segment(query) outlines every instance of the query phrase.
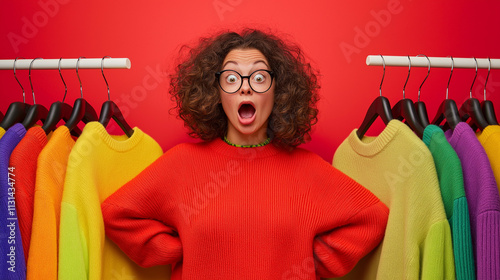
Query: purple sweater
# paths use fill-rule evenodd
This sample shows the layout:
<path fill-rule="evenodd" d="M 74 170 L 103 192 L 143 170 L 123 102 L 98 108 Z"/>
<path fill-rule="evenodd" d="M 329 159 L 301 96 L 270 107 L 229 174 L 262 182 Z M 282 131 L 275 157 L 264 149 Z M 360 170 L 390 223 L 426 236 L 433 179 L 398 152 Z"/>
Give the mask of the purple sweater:
<path fill-rule="evenodd" d="M 477 269 L 477 279 L 500 280 L 500 198 L 499 193 L 493 172 L 488 158 L 484 149 L 478 140 L 474 132 L 466 122 L 460 122 L 453 131 L 448 130 L 445 134 L 448 141 L 455 150 L 461 161 L 464 179 L 464 187 L 469 208 L 470 218 L 471 233 Z"/>
<path fill-rule="evenodd" d="M 17 123 L 7 130 L 0 140 L 0 188 L 1 192 L 0 197 L 0 223 L 1 227 L 0 234 L 0 279 L 4 280 L 22 280 L 26 279 L 26 265 L 23 250 L 22 242 L 15 205 L 15 178 L 11 175 L 12 171 L 9 168 L 9 161 L 11 153 L 26 133 L 25 127 L 21 124 Z"/>

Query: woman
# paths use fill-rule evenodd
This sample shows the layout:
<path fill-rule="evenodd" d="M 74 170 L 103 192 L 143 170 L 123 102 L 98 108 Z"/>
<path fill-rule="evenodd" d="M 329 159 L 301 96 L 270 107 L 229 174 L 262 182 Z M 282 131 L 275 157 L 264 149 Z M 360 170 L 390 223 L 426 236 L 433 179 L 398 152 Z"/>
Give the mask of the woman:
<path fill-rule="evenodd" d="M 193 135 L 205 141 L 195 144 L 181 144 L 171 149 L 139 175 L 106 200 L 102 205 L 106 234 L 131 258 L 142 267 L 172 264 L 172 279 L 318 279 L 322 277 L 339 277 L 352 269 L 358 260 L 370 251 L 382 240 L 389 210 L 377 197 L 313 153 L 296 147 L 307 141 L 312 124 L 316 122 L 317 81 L 314 73 L 298 47 L 287 44 L 276 36 L 256 30 L 244 30 L 239 33 L 229 32 L 201 40 L 198 47 L 190 50 L 188 58 L 178 66 L 176 74 L 171 81 L 171 90 L 181 117 Z"/>

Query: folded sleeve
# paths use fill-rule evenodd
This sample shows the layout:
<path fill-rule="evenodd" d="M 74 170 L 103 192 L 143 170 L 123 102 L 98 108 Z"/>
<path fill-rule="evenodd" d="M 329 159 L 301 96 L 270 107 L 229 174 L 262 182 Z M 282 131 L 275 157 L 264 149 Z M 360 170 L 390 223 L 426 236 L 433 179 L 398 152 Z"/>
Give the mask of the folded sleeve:
<path fill-rule="evenodd" d="M 172 264 L 182 259 L 182 245 L 173 221 L 174 209 L 173 194 L 169 192 L 169 186 L 173 186 L 176 182 L 169 180 L 163 156 L 105 200 L 101 205 L 106 235 L 122 249 L 134 262 L 143 267 Z"/>

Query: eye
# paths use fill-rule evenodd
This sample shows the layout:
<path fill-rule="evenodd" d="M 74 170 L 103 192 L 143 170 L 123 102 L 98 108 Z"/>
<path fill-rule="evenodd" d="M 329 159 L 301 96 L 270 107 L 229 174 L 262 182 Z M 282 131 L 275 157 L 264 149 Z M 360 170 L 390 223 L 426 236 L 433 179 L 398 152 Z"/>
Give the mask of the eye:
<path fill-rule="evenodd" d="M 234 83 L 238 81 L 238 77 L 234 74 L 229 74 L 226 78 L 226 82 L 230 83 Z"/>
<path fill-rule="evenodd" d="M 264 75 L 259 73 L 260 74 L 256 74 L 254 77 L 254 81 L 258 83 L 261 83 L 265 81 L 265 77 Z"/>

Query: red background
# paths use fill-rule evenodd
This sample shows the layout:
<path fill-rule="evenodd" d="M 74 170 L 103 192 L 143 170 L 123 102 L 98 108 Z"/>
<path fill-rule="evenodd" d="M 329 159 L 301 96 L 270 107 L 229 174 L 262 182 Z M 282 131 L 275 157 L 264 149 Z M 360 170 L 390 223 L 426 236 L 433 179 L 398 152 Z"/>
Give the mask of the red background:
<path fill-rule="evenodd" d="M 223 28 L 255 27 L 274 30 L 287 35 L 301 46 L 315 67 L 320 71 L 321 93 L 319 122 L 314 128 L 311 142 L 303 146 L 331 162 L 335 150 L 353 129 L 359 126 L 372 100 L 377 96 L 383 67 L 366 66 L 365 59 L 368 54 L 448 56 L 461 57 L 500 58 L 500 28 L 497 17 L 500 11 L 500 1 L 413 1 L 409 0 L 359 1 L 292 1 L 232 0 L 188 1 L 86 1 L 64 0 L 16 1 L 2 0 L 0 14 L 0 59 L 13 59 L 19 56 L 26 58 L 76 58 L 80 56 L 99 58 L 105 56 L 131 58 L 132 69 L 104 70 L 110 86 L 111 97 L 122 109 L 129 124 L 139 127 L 154 138 L 166 150 L 179 143 L 193 140 L 187 136 L 183 123 L 168 111 L 173 105 L 169 98 L 167 73 L 174 67 L 175 59 L 181 45 L 195 43 L 198 37 L 208 35 Z M 57 70 L 32 70 L 32 79 L 37 103 L 50 107 L 51 102 L 62 99 L 64 92 Z M 450 69 L 434 68 L 422 90 L 421 100 L 425 101 L 432 119 L 445 94 Z M 79 69 L 84 96 L 99 113 L 102 104 L 107 98 L 106 87 L 99 70 Z M 394 104 L 402 97 L 402 90 L 408 71 L 405 67 L 387 67 L 382 93 Z M 5 112 L 11 102 L 22 101 L 22 92 L 10 71 L 0 71 L 0 111 Z M 455 69 L 449 90 L 450 96 L 459 105 L 466 99 L 475 73 L 473 69 Z M 62 70 L 68 88 L 66 102 L 71 104 L 81 95 L 75 70 Z M 487 97 L 500 109 L 500 70 L 492 70 L 489 78 Z M 427 73 L 427 69 L 414 67 L 406 89 L 407 98 L 416 99 L 418 87 Z M 472 93 L 481 100 L 487 70 L 480 68 Z M 26 91 L 26 102 L 33 103 L 27 70 L 18 70 L 18 76 Z M 368 134 L 377 134 L 383 126 L 378 120 Z M 108 128 L 111 133 L 119 133 L 117 126 L 112 123 Z M 343 51 L 342 46 L 350 48 L 350 54 Z"/>

